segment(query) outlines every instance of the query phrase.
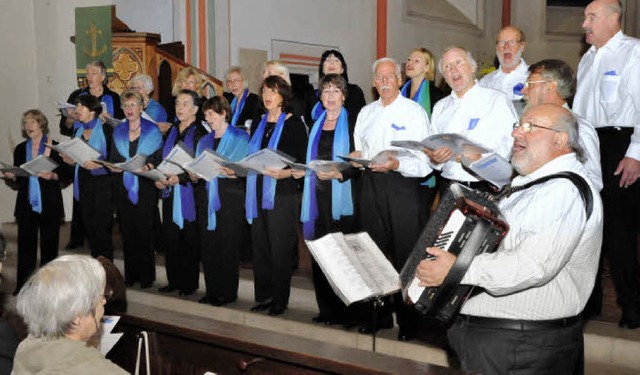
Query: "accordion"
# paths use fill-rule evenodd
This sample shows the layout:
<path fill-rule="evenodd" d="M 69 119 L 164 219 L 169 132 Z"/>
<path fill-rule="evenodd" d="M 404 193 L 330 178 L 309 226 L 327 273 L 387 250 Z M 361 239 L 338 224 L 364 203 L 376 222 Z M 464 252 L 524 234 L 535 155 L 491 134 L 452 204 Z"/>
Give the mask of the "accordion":
<path fill-rule="evenodd" d="M 473 286 L 460 284 L 474 257 L 480 254 L 494 252 L 508 231 L 508 225 L 498 217 L 499 211 L 491 195 L 470 189 L 454 183 L 445 192 L 438 207 L 431 217 L 416 243 L 400 274 L 403 297 L 406 303 L 413 304 L 418 311 L 447 324 L 455 317 L 463 303 L 467 300 L 473 291 Z M 417 267 L 422 260 L 434 257 L 424 251 L 428 247 L 440 247 L 458 257 L 440 287 L 419 287 L 419 280 L 415 275 Z"/>

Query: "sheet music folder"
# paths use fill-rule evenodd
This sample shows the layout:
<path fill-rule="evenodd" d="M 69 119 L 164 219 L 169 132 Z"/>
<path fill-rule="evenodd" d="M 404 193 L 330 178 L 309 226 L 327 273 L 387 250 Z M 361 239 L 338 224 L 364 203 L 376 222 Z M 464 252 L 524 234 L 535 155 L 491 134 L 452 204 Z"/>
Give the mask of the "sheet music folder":
<path fill-rule="evenodd" d="M 336 232 L 312 241 L 305 241 L 311 253 L 323 272 L 335 292 L 346 305 L 360 301 L 393 293 L 400 290 L 400 281 L 399 274 L 366 232 L 346 235 L 340 232 Z"/>

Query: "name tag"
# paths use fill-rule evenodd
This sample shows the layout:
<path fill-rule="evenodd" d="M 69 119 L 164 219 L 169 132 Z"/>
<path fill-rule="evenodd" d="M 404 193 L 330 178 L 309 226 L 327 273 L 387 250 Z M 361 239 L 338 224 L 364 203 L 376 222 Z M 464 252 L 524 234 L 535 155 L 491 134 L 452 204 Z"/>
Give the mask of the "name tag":
<path fill-rule="evenodd" d="M 400 130 L 406 130 L 406 127 L 404 126 L 399 126 L 395 124 L 391 124 L 391 127 L 394 129 L 399 131 Z"/>
<path fill-rule="evenodd" d="M 481 118 L 471 118 L 468 125 L 468 130 L 473 130 L 477 125 L 480 119 Z"/>

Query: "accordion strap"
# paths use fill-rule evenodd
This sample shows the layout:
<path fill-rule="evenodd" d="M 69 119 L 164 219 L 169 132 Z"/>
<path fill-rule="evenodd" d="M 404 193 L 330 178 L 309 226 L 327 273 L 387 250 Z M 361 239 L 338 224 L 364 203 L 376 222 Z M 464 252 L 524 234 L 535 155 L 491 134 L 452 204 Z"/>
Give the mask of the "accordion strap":
<path fill-rule="evenodd" d="M 578 190 L 584 204 L 585 211 L 587 216 L 587 221 L 590 217 L 593 210 L 593 198 L 590 187 L 583 177 L 573 172 L 560 172 L 555 174 L 549 175 L 520 186 L 513 187 L 509 184 L 494 198 L 498 201 L 504 198 L 509 197 L 512 193 L 527 189 L 531 187 L 548 181 L 554 179 L 562 178 L 567 179 L 573 183 Z"/>

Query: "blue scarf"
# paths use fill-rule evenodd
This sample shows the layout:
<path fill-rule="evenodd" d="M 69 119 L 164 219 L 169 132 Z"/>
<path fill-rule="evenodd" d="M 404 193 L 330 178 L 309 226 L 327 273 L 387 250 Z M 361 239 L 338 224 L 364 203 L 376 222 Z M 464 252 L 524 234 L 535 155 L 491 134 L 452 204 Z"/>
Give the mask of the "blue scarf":
<path fill-rule="evenodd" d="M 102 121 L 98 118 L 96 118 L 87 123 L 81 123 L 76 129 L 75 137 L 78 138 L 82 137 L 83 131 L 86 130 L 93 129 L 93 130 L 87 143 L 100 153 L 99 160 L 105 160 L 107 155 L 107 147 L 106 138 L 104 134 Z M 78 173 L 80 166 L 76 164 L 75 169 L 73 192 L 74 200 L 80 201 Z M 89 171 L 93 176 L 105 175 L 108 173 L 104 168 L 100 168 Z"/>
<path fill-rule="evenodd" d="M 139 154 L 149 156 L 159 149 L 162 143 L 162 135 L 156 125 L 141 117 L 141 130 L 137 152 Z M 131 160 L 129 149 L 130 144 L 129 135 L 130 125 L 128 120 L 114 128 L 114 143 L 119 154 L 127 160 Z M 136 206 L 138 202 L 139 184 L 138 177 L 132 173 L 125 171 L 123 173 L 123 182 L 128 194 L 129 200 Z"/>
<path fill-rule="evenodd" d="M 317 177 L 313 171 L 307 170 L 304 181 L 304 187 L 302 201 L 301 220 L 303 224 L 304 239 L 313 239 L 315 235 L 315 221 L 318 216 L 316 189 Z M 353 215 L 353 206 L 351 184 L 351 180 L 341 183 L 335 179 L 332 180 L 332 216 L 335 221 L 339 220 L 341 216 Z M 349 129 L 348 116 L 346 109 L 343 106 L 337 121 L 334 133 L 332 153 L 332 160 L 337 161 L 342 161 L 337 155 L 348 155 L 350 151 Z M 326 118 L 326 112 L 325 110 L 315 123 L 310 133 L 306 159 L 307 164 L 317 159 L 318 147 L 322 132 L 323 125 Z"/>
<path fill-rule="evenodd" d="M 144 110 L 154 122 L 167 122 L 167 114 L 164 108 L 158 102 L 153 99 L 150 99 L 147 106 Z"/>
<path fill-rule="evenodd" d="M 173 186 L 173 221 L 180 229 L 184 229 L 184 220 L 191 222 L 195 221 L 196 216 L 195 211 L 195 205 L 193 193 L 193 187 L 189 181 L 183 186 L 179 183 Z M 165 142 L 163 150 L 163 158 L 165 158 L 175 146 L 179 131 L 179 125 L 174 125 L 171 129 L 169 134 Z M 184 143 L 190 151 L 194 151 L 194 144 L 195 130 L 196 126 L 190 125 L 186 130 L 184 139 Z M 163 194 L 163 198 L 167 198 L 168 195 Z"/>
<path fill-rule="evenodd" d="M 29 180 L 28 191 L 29 201 L 32 207 L 32 211 L 39 213 L 42 213 L 42 200 L 40 184 L 37 176 L 29 176 Z M 26 144 L 26 161 L 28 162 L 33 159 L 32 152 L 32 139 L 28 137 Z M 47 137 L 43 133 L 40 143 L 38 147 L 38 155 L 44 154 L 45 150 L 45 145 L 48 141 Z"/>
<path fill-rule="evenodd" d="M 256 172 L 249 172 L 247 179 L 247 188 L 245 201 L 246 211 L 246 217 L 249 223 L 252 223 L 253 218 L 257 218 L 257 176 Z M 276 179 L 265 175 L 263 176 L 262 197 L 262 208 L 268 210 L 273 209 L 275 197 Z M 252 136 L 248 146 L 248 154 L 252 154 L 260 150 L 265 131 L 268 114 L 264 114 L 259 125 Z M 287 114 L 284 111 L 279 117 L 267 146 L 268 149 L 277 150 Z"/>
<path fill-rule="evenodd" d="M 314 122 L 315 121 L 322 115 L 325 110 L 320 100 L 318 100 L 312 109 L 311 114 L 311 118 Z M 320 97 L 319 96 L 318 90 L 316 90 L 316 98 Z"/>
<path fill-rule="evenodd" d="M 426 112 L 430 120 L 431 116 L 431 107 L 429 87 L 429 81 L 423 79 L 414 97 L 410 98 L 415 102 L 421 105 Z M 411 85 L 411 79 L 402 87 L 401 93 L 404 97 L 409 98 Z"/>
<path fill-rule="evenodd" d="M 112 116 L 115 114 L 114 107 L 113 99 L 110 95 L 105 92 L 107 91 L 103 89 L 103 95 L 97 99 L 101 100 L 100 101 L 105 103 L 108 114 L 109 112 Z M 91 95 L 89 89 L 90 88 L 86 88 L 86 91 L 81 92 L 78 96 L 85 95 Z"/>
<path fill-rule="evenodd" d="M 249 136 L 244 130 L 228 126 L 226 132 L 222 137 L 215 151 L 225 157 L 229 160 L 235 162 L 240 160 L 247 155 Z M 206 183 L 207 194 L 208 198 L 208 219 L 207 230 L 212 231 L 216 229 L 216 211 L 220 210 L 221 204 L 218 191 L 218 186 L 217 177 Z M 204 136 L 199 140 L 196 151 L 196 156 L 200 156 L 205 149 L 209 149 L 213 150 L 215 139 L 215 131 Z M 221 179 L 225 176 L 219 176 Z"/>
<path fill-rule="evenodd" d="M 231 123 L 231 127 L 236 127 L 239 117 L 244 107 L 249 91 L 248 89 L 245 89 L 242 96 L 239 104 L 236 109 L 237 99 L 238 98 L 234 96 L 234 98 L 231 103 L 232 115 Z"/>

